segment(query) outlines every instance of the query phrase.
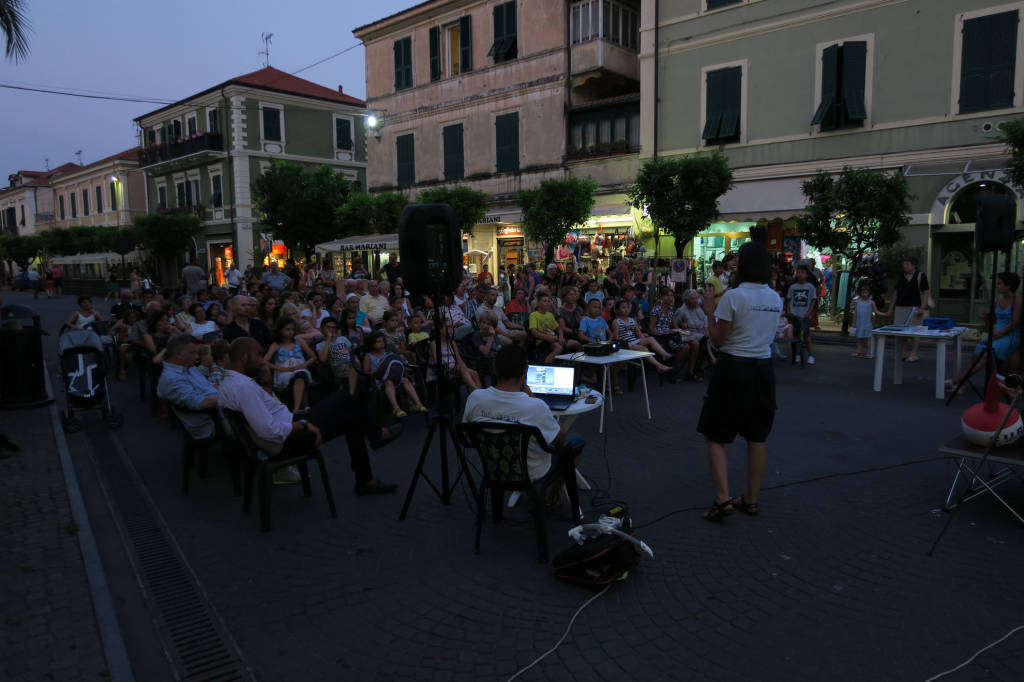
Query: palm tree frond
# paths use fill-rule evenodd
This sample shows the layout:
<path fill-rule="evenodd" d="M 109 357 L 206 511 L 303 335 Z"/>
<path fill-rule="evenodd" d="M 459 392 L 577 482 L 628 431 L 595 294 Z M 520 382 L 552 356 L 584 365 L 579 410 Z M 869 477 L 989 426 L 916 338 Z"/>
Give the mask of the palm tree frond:
<path fill-rule="evenodd" d="M 3 34 L 6 43 L 5 50 L 5 56 L 15 62 L 28 57 L 29 50 L 27 37 L 29 30 L 29 25 L 26 14 L 26 0 L 0 0 L 0 30 Z"/>

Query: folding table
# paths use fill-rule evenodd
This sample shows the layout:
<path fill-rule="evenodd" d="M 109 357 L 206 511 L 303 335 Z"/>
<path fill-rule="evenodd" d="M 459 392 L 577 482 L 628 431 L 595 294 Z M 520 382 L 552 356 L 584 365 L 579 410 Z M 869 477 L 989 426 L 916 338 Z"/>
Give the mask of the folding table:
<path fill-rule="evenodd" d="M 995 489 L 1014 478 L 1024 482 L 1024 446 L 1021 441 L 1005 446 L 993 449 L 985 461 L 990 472 L 984 475 L 976 469 L 983 458 L 986 448 L 972 444 L 961 433 L 949 441 L 939 449 L 939 453 L 953 459 L 956 466 L 956 472 L 943 508 L 948 511 L 956 506 L 955 499 L 959 485 L 966 485 L 969 491 L 962 501 L 966 502 L 986 493 L 992 494 L 1020 523 L 1024 525 L 1024 510 L 1019 511 L 1012 506 L 1008 500 Z M 969 460 L 975 463 L 973 468 L 968 462 Z"/>
<path fill-rule="evenodd" d="M 597 356 L 587 355 L 581 352 L 558 355 L 556 359 L 568 362 L 574 362 L 602 367 L 602 384 L 600 390 L 602 398 L 599 425 L 599 433 L 603 433 L 604 413 L 604 406 L 607 401 L 608 411 L 613 413 L 614 409 L 609 371 L 609 366 L 620 363 L 633 363 L 638 365 L 641 373 L 647 417 L 650 421 L 651 416 L 646 378 L 644 359 L 656 355 L 652 352 L 621 349 L 615 353 L 604 356 Z"/>
<path fill-rule="evenodd" d="M 873 390 L 877 392 L 882 390 L 883 368 L 886 337 L 891 336 L 895 341 L 893 384 L 902 384 L 903 365 L 901 353 L 904 340 L 916 338 L 936 341 L 937 345 L 935 381 L 935 397 L 942 400 L 945 395 L 946 350 L 950 340 L 955 341 L 955 368 L 959 369 L 961 361 L 962 347 L 961 335 L 966 331 L 966 327 L 957 327 L 946 330 L 930 330 L 922 326 L 891 325 L 872 330 L 874 351 L 874 379 Z"/>

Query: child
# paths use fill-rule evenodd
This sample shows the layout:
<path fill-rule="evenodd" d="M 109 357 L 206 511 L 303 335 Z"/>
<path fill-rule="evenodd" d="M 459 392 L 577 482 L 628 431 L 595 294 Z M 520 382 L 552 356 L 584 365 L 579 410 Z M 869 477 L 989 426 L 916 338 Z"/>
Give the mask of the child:
<path fill-rule="evenodd" d="M 605 292 L 600 290 L 596 279 L 590 279 L 587 284 L 587 292 L 585 293 L 584 300 L 588 305 L 591 300 L 598 300 L 599 302 L 603 302 L 605 298 Z"/>
<path fill-rule="evenodd" d="M 198 346 L 197 350 L 198 358 L 198 371 L 212 383 L 214 383 L 212 376 L 213 359 L 210 345 L 203 344 Z"/>
<path fill-rule="evenodd" d="M 399 353 L 408 360 L 410 359 L 407 344 L 405 330 L 399 326 L 399 320 L 398 313 L 393 310 L 386 310 L 382 316 L 383 322 L 383 329 L 381 330 L 384 334 L 387 342 L 387 348 L 389 352 Z"/>
<path fill-rule="evenodd" d="M 497 333 L 497 315 L 491 310 L 479 310 L 476 320 L 480 330 L 473 335 L 472 343 L 482 358 L 486 359 L 488 366 L 492 363 L 502 345 L 502 341 Z"/>
<path fill-rule="evenodd" d="M 422 312 L 417 312 L 409 318 L 409 325 L 408 344 L 411 346 L 419 342 L 429 338 L 429 333 L 423 330 L 425 323 L 425 318 Z"/>
<path fill-rule="evenodd" d="M 645 358 L 646 362 L 652 366 L 659 372 L 669 372 L 672 368 L 658 361 L 658 357 L 668 362 L 672 358 L 655 339 L 646 335 L 640 328 L 636 320 L 630 316 L 630 300 L 622 299 L 616 306 L 617 317 L 613 320 L 611 328 L 612 336 L 618 340 L 621 347 L 625 347 L 631 350 L 642 351 L 650 351 L 656 353 L 657 357 L 649 356 Z M 617 395 L 623 395 L 622 389 L 617 385 L 613 385 L 613 392 Z"/>
<path fill-rule="evenodd" d="M 724 271 L 724 264 L 720 261 L 715 260 L 712 264 L 712 270 L 713 274 L 707 278 L 706 285 L 712 287 L 715 304 L 719 302 L 725 291 L 725 286 L 722 279 Z"/>
<path fill-rule="evenodd" d="M 870 297 L 869 287 L 861 287 L 858 291 L 859 296 L 856 300 L 854 324 L 857 340 L 857 350 L 851 357 L 872 359 L 873 355 L 871 347 L 872 341 L 872 314 L 881 314 L 875 303 Z"/>
<path fill-rule="evenodd" d="M 602 303 L 602 311 L 601 316 L 609 326 L 615 318 L 615 312 L 616 300 L 609 296 L 604 299 Z"/>
<path fill-rule="evenodd" d="M 800 322 L 801 328 L 800 335 L 806 348 L 808 365 L 814 365 L 815 361 L 810 336 L 810 325 L 813 312 L 815 308 L 817 296 L 817 288 L 809 282 L 809 268 L 802 263 L 796 270 L 796 281 L 789 288 L 787 295 L 787 312 L 797 318 Z"/>
<path fill-rule="evenodd" d="M 471 390 L 480 389 L 481 385 L 478 373 L 467 366 L 462 359 L 457 345 L 452 341 L 453 331 L 451 321 L 446 321 L 439 328 L 440 332 L 441 354 L 441 364 L 453 374 L 457 374 Z M 439 364 L 436 352 L 436 346 L 431 344 L 431 352 L 435 365 Z"/>
<path fill-rule="evenodd" d="M 607 341 L 608 337 L 609 327 L 607 322 L 602 316 L 603 300 L 596 298 L 590 298 L 587 303 L 587 316 L 580 320 L 579 333 L 580 341 L 584 343 L 594 343 Z"/>
<path fill-rule="evenodd" d="M 212 364 L 209 369 L 209 378 L 214 385 L 218 387 L 224 375 L 224 370 L 229 358 L 230 343 L 223 339 L 219 339 L 210 346 Z"/>
<path fill-rule="evenodd" d="M 793 338 L 793 331 L 792 326 L 784 313 L 780 313 L 779 319 L 777 325 L 775 339 L 776 339 L 772 346 L 777 357 L 781 359 L 786 358 L 779 346 L 779 342 L 791 342 Z"/>
<path fill-rule="evenodd" d="M 335 382 L 340 386 L 347 387 L 350 393 L 354 395 L 356 387 L 356 374 L 351 371 L 351 353 L 353 346 L 349 338 L 340 334 L 338 322 L 333 318 L 328 317 L 322 321 L 320 330 L 324 335 L 324 340 L 318 343 L 315 347 L 319 360 L 330 367 Z"/>
<path fill-rule="evenodd" d="M 315 361 L 315 357 L 304 340 L 296 338 L 296 324 L 290 316 L 281 315 L 274 329 L 274 340 L 264 357 L 264 361 L 274 370 L 273 388 L 279 391 L 291 387 L 293 399 L 292 413 L 299 412 L 307 402 L 307 387 L 312 381 L 312 376 L 307 368 Z"/>
<path fill-rule="evenodd" d="M 412 408 L 413 412 L 426 412 L 427 408 L 423 405 L 411 383 L 405 375 L 405 366 L 399 357 L 393 353 L 388 353 L 386 349 L 387 340 L 383 332 L 378 330 L 371 333 L 368 337 L 366 343 L 367 352 L 363 359 L 363 369 L 366 374 L 372 375 L 378 386 L 383 389 L 391 405 L 394 416 L 400 419 L 406 417 L 407 413 L 401 409 L 397 401 L 396 384 L 400 384 L 414 404 Z"/>
<path fill-rule="evenodd" d="M 529 315 L 529 332 L 538 351 L 546 354 L 544 364 L 551 364 L 555 357 L 562 352 L 564 340 L 557 321 L 552 311 L 551 297 L 546 293 L 541 293 L 537 300 L 537 309 Z"/>

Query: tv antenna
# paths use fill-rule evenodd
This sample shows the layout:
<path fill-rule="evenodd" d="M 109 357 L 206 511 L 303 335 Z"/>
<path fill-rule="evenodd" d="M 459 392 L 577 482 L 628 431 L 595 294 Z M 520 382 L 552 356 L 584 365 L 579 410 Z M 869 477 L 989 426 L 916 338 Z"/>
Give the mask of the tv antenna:
<path fill-rule="evenodd" d="M 44 157 L 44 163 L 46 171 L 50 171 L 49 161 L 48 157 Z"/>
<path fill-rule="evenodd" d="M 73 154 L 77 157 L 78 165 L 82 166 L 82 150 L 78 150 Z"/>
<path fill-rule="evenodd" d="M 264 49 L 257 54 L 264 56 L 264 66 L 269 68 L 270 64 L 269 58 L 270 56 L 270 48 L 271 40 L 274 34 L 272 33 L 263 32 L 261 35 L 261 40 L 264 44 Z"/>

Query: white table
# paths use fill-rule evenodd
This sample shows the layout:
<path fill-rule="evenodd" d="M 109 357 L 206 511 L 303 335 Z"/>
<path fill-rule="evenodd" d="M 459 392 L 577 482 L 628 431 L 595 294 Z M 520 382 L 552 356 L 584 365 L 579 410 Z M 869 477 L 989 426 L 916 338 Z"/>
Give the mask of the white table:
<path fill-rule="evenodd" d="M 935 380 L 935 397 L 943 400 L 946 377 L 946 350 L 950 341 L 955 341 L 955 368 L 960 368 L 962 353 L 962 334 L 966 331 L 966 327 L 957 327 L 947 330 L 931 330 L 922 326 L 897 326 L 891 325 L 873 330 L 874 360 L 874 379 L 873 388 L 876 392 L 881 391 L 883 374 L 884 351 L 887 337 L 893 337 L 895 341 L 893 384 L 901 384 L 903 372 L 902 349 L 905 340 L 915 338 L 935 341 L 937 345 Z"/>
<path fill-rule="evenodd" d="M 568 431 L 579 415 L 601 408 L 604 402 L 599 392 L 589 388 L 588 395 L 575 399 L 571 405 L 564 410 L 551 410 L 554 417 L 562 423 Z M 589 483 L 577 469 L 575 473 L 579 488 L 587 490 L 592 489 Z M 521 493 L 513 490 L 510 494 L 507 505 L 509 509 L 515 507 L 521 497 Z M 591 403 L 586 402 L 589 397 L 597 398 Z"/>
<path fill-rule="evenodd" d="M 604 405 L 607 401 L 609 412 L 613 412 L 614 408 L 609 371 L 609 366 L 620 363 L 633 363 L 639 366 L 642 379 L 647 418 L 651 419 L 644 358 L 656 356 L 653 352 L 622 349 L 615 353 L 605 356 L 590 356 L 581 352 L 559 355 L 555 358 L 559 360 L 593 365 L 602 367 L 602 382 L 600 393 L 603 399 L 601 403 L 601 414 L 599 424 L 599 433 L 603 433 L 604 411 Z"/>

